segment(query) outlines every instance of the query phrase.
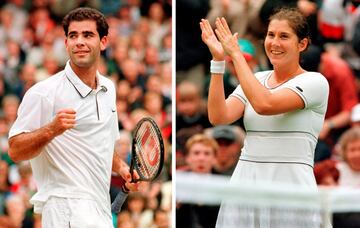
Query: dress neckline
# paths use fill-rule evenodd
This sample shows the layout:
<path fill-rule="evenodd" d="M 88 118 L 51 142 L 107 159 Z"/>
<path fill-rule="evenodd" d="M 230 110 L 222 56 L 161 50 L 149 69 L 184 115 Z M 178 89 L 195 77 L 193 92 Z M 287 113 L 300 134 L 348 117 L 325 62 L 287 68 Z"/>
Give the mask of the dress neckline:
<path fill-rule="evenodd" d="M 271 89 L 275 89 L 281 86 L 291 80 L 303 74 L 307 73 L 307 71 L 305 71 L 292 77 L 285 81 L 280 84 L 273 87 L 269 86 L 269 83 L 268 82 L 271 76 L 273 75 L 274 71 L 275 70 L 273 70 L 269 72 L 264 81 L 264 86 L 268 89 L 273 90 Z"/>

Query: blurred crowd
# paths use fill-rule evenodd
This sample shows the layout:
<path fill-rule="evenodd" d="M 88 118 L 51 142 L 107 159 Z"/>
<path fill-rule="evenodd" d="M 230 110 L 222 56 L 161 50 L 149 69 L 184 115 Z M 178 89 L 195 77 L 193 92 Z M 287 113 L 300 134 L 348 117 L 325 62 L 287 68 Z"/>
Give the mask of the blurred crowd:
<path fill-rule="evenodd" d="M 200 0 L 195 2 L 187 0 L 176 0 L 176 166 L 177 170 L 210 174 L 231 175 L 240 156 L 245 130 L 241 120 L 229 126 L 212 126 L 207 117 L 207 96 L 209 84 L 211 55 L 206 46 L 202 43 L 199 23 L 202 18 L 206 18 L 213 26 L 216 17 L 225 17 L 233 34 L 238 32 L 238 43 L 250 68 L 255 72 L 272 69 L 265 54 L 263 46 L 269 15 L 279 7 L 297 7 L 307 18 L 311 32 L 311 46 L 301 55 L 301 65 L 305 70 L 321 72 L 327 79 L 330 87 L 327 111 L 316 149 L 314 163 L 314 173 L 319 186 L 333 187 L 342 186 L 360 188 L 360 46 L 360 0 Z M 212 206 L 180 204 L 176 208 L 176 223 L 183 227 L 214 227 L 218 208 Z M 226 97 L 234 90 L 239 83 L 236 77 L 233 64 L 230 58 L 226 58 L 226 71 L 224 75 L 224 88 Z M 348 213 L 334 215 L 334 227 L 360 227 L 360 215 Z"/>
<path fill-rule="evenodd" d="M 133 128 L 140 118 L 150 115 L 157 123 L 161 129 L 165 144 L 165 164 L 161 175 L 155 182 L 142 184 L 140 192 L 130 193 L 120 214 L 113 214 L 114 227 L 135 228 L 139 227 L 166 228 L 171 226 L 171 199 L 172 185 L 171 162 L 171 143 L 172 121 L 171 117 L 172 75 L 172 0 L 76 0 L 72 1 L 58 0 L 7 0 L 0 2 L 0 156 L 0 227 L 41 227 L 40 216 L 33 213 L 29 200 L 36 190 L 29 162 L 14 163 L 8 156 L 8 131 L 16 117 L 18 107 L 25 92 L 36 83 L 47 78 L 63 69 L 68 59 L 64 42 L 65 37 L 61 23 L 63 17 L 72 9 L 83 6 L 95 8 L 102 12 L 107 18 L 109 25 L 108 47 L 101 55 L 102 63 L 98 70 L 113 81 L 117 90 L 118 125 L 121 136 L 116 145 L 116 153 L 120 153 L 122 158 L 129 163 Z M 113 173 L 110 193 L 112 201 L 120 189 L 122 180 Z"/>

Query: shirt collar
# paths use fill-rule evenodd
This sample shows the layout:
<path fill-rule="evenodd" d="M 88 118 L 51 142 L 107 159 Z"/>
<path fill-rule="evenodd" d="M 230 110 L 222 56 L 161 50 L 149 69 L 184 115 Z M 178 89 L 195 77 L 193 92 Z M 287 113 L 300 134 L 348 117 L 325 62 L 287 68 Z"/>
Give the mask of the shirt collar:
<path fill-rule="evenodd" d="M 70 61 L 71 60 L 67 61 L 65 68 L 65 74 L 68 79 L 80 95 L 83 99 L 84 98 L 90 94 L 93 90 L 92 88 L 91 88 L 82 81 L 76 74 L 72 69 L 70 65 Z M 106 88 L 107 87 L 103 84 L 104 82 L 101 78 L 99 73 L 97 70 L 96 74 L 97 86 L 96 92 L 104 87 Z"/>

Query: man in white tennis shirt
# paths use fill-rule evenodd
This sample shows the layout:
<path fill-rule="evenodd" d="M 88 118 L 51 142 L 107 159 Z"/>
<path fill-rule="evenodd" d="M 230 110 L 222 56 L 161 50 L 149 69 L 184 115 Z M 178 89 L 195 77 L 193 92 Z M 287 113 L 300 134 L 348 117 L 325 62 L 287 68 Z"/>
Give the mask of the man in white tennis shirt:
<path fill-rule="evenodd" d="M 39 191 L 30 200 L 34 207 L 35 213 L 42 213 L 42 227 L 112 227 L 109 192 L 111 171 L 118 172 L 127 182 L 125 186 L 131 190 L 137 190 L 139 184 L 132 184 L 129 169 L 114 151 L 115 140 L 119 137 L 117 120 L 115 87 L 112 82 L 97 71 L 100 58 L 100 52 L 106 49 L 108 29 L 108 25 L 104 16 L 96 10 L 88 8 L 79 8 L 70 12 L 63 20 L 63 26 L 66 37 L 65 42 L 67 51 L 70 57 L 64 70 L 33 86 L 25 95 L 18 111 L 18 116 L 9 133 L 9 155 L 16 162 L 24 160 L 30 160 Z"/>

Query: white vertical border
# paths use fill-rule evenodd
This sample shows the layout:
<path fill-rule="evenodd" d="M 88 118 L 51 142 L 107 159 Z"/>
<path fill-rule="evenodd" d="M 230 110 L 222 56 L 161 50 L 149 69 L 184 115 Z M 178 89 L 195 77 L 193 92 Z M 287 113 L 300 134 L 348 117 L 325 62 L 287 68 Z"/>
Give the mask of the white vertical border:
<path fill-rule="evenodd" d="M 171 227 L 175 228 L 176 226 L 176 171 L 176 133 L 175 135 L 176 129 L 175 131 L 176 123 L 176 63 L 176 38 L 175 40 L 176 34 L 176 9 L 175 11 L 176 5 L 176 0 L 172 0 L 172 61 L 172 115 L 172 143 L 171 147 L 172 153 L 172 171 L 171 169 L 172 175 L 172 209 L 171 213 L 172 225 Z"/>

